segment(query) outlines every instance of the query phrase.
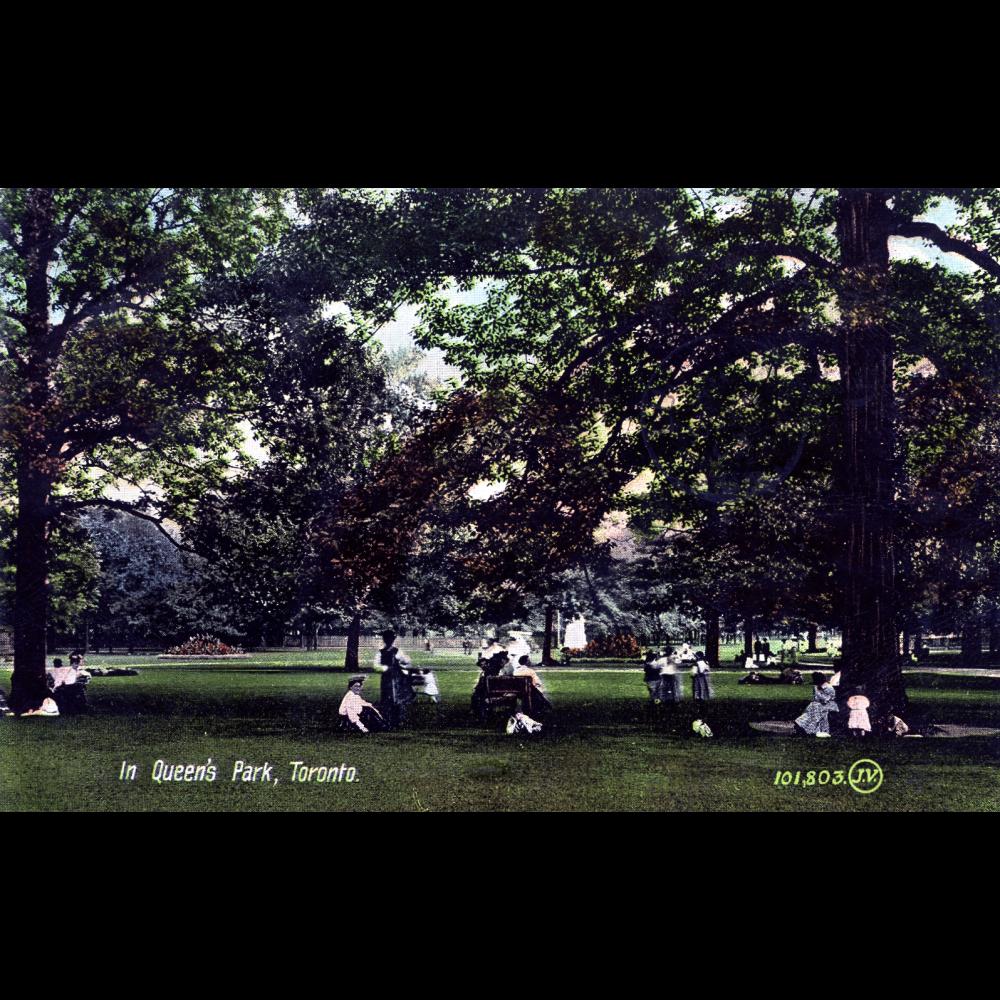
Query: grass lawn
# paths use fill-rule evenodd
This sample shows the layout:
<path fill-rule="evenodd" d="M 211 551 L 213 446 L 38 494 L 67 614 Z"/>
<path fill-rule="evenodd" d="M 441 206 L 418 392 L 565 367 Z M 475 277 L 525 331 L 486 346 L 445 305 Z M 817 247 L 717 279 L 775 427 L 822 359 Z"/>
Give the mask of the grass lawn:
<path fill-rule="evenodd" d="M 641 673 L 607 660 L 578 670 L 542 672 L 558 714 L 545 736 L 532 742 L 503 735 L 500 715 L 487 726 L 476 724 L 468 709 L 476 674 L 469 657 L 437 654 L 413 658 L 436 666 L 443 704 L 417 706 L 407 731 L 354 739 L 337 732 L 337 710 L 345 685 L 342 652 L 286 652 L 230 662 L 158 661 L 153 657 L 88 656 L 88 666 L 137 664 L 140 677 L 96 677 L 88 687 L 89 716 L 52 719 L 0 719 L 0 810 L 203 810 L 214 811 L 325 810 L 797 810 L 801 811 L 992 810 L 1000 809 L 1000 738 L 920 739 L 863 743 L 775 736 L 751 730 L 750 720 L 793 719 L 809 700 L 810 688 L 737 686 L 738 673 L 717 671 L 710 720 L 716 738 L 701 741 L 690 733 L 693 704 L 682 705 L 673 721 L 655 727 L 646 720 L 646 692 Z M 939 721 L 996 727 L 1000 718 L 1000 678 L 926 674 L 907 676 L 912 700 L 928 707 Z M 775 787 L 777 771 L 846 771 L 854 760 L 868 756 L 882 765 L 885 780 L 875 793 L 860 796 L 846 785 Z M 219 773 L 216 782 L 156 783 L 150 778 L 154 762 L 203 765 L 211 758 Z M 355 782 L 293 783 L 290 761 L 357 768 Z M 231 782 L 237 760 L 258 766 L 270 762 L 276 783 Z M 138 765 L 136 781 L 118 780 L 123 760 Z M 378 676 L 365 683 L 369 700 L 378 700 Z M 9 689 L 9 668 L 0 670 L 0 688 Z"/>

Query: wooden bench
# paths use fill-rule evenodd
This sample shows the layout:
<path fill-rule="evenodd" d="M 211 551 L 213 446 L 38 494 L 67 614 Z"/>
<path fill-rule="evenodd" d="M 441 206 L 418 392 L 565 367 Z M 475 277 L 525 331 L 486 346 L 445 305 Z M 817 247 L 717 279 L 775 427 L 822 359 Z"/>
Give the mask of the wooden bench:
<path fill-rule="evenodd" d="M 485 717 L 492 708 L 502 707 L 506 710 L 516 711 L 519 701 L 524 712 L 534 718 L 535 706 L 534 686 L 529 676 L 499 676 L 484 678 L 485 692 L 481 700 L 481 716 Z"/>

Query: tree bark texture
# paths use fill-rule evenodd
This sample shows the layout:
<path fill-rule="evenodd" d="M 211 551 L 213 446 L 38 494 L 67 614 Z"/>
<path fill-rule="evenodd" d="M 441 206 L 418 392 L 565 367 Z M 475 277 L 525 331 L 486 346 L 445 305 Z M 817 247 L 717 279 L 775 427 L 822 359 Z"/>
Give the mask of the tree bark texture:
<path fill-rule="evenodd" d="M 706 618 L 705 639 L 705 655 L 711 669 L 715 670 L 719 668 L 720 627 L 718 614 L 710 611 Z"/>
<path fill-rule="evenodd" d="M 885 198 L 873 190 L 844 190 L 838 202 L 837 233 L 843 266 L 840 277 L 839 302 L 842 319 L 840 371 L 845 434 L 842 466 L 845 542 L 841 566 L 843 629 L 842 691 L 864 684 L 877 717 L 905 711 L 906 701 L 898 653 L 894 484 L 895 456 L 892 340 L 883 304 L 888 271 L 888 211 Z"/>
<path fill-rule="evenodd" d="M 345 670 L 357 672 L 359 669 L 359 654 L 361 623 L 361 612 L 355 612 L 350 624 L 348 635 L 345 657 Z"/>
<path fill-rule="evenodd" d="M 39 706 L 48 693 L 45 670 L 48 598 L 47 590 L 49 501 L 55 470 L 47 453 L 51 404 L 50 378 L 53 366 L 50 337 L 48 269 L 53 206 L 52 190 L 35 188 L 29 192 L 23 244 L 25 263 L 27 356 L 25 388 L 15 433 L 17 444 L 16 476 L 18 508 L 16 520 L 14 622 L 14 669 L 11 681 L 11 708 L 18 713 Z"/>
<path fill-rule="evenodd" d="M 549 666 L 556 665 L 552 655 L 552 640 L 555 618 L 555 608 L 548 603 L 545 608 L 545 621 L 542 660 L 542 665 Z"/>

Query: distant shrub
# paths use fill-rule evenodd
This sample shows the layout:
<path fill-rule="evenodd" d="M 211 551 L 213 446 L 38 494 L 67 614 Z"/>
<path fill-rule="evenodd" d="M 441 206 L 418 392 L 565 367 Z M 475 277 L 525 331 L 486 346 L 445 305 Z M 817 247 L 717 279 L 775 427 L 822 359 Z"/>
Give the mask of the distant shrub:
<path fill-rule="evenodd" d="M 216 637 L 205 634 L 189 637 L 186 641 L 174 647 L 170 648 L 165 652 L 174 655 L 235 655 L 245 653 L 240 646 L 231 646 L 221 641 Z"/>

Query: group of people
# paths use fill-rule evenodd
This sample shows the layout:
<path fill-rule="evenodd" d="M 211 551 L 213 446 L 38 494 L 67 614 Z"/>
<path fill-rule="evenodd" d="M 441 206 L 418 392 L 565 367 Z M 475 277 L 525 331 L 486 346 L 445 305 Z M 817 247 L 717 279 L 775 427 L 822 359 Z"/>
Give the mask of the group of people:
<path fill-rule="evenodd" d="M 714 696 L 710 678 L 710 666 L 703 651 L 692 652 L 689 644 L 685 643 L 676 651 L 668 645 L 662 652 L 648 651 L 644 662 L 644 678 L 653 705 L 665 705 L 676 704 L 685 698 L 682 672 L 689 670 L 692 680 L 692 697 L 696 703 L 707 701 Z"/>
<path fill-rule="evenodd" d="M 484 650 L 480 651 L 477 661 L 480 673 L 471 696 L 471 706 L 476 717 L 483 718 L 488 710 L 489 678 L 527 678 L 530 689 L 521 699 L 521 711 L 514 714 L 515 728 L 531 732 L 538 731 L 541 723 L 530 716 L 531 712 L 544 717 L 552 711 L 552 705 L 540 676 L 531 663 L 529 648 L 524 638 L 516 638 L 505 646 L 496 638 L 492 638 Z"/>
<path fill-rule="evenodd" d="M 801 735 L 827 738 L 831 737 L 831 716 L 836 714 L 838 724 L 842 715 L 846 714 L 846 728 L 849 735 L 855 738 L 864 738 L 872 736 L 873 726 L 869 711 L 872 707 L 864 685 L 857 685 L 846 695 L 839 691 L 841 676 L 839 671 L 828 679 L 825 673 L 817 671 L 812 674 L 814 689 L 813 698 L 804 711 L 793 723 L 795 732 Z M 897 715 L 889 714 L 879 726 L 889 736 L 907 736 L 910 727 Z"/>
<path fill-rule="evenodd" d="M 788 663 L 793 664 L 797 661 L 799 649 L 798 637 L 787 637 L 777 645 L 777 654 L 772 649 L 770 640 L 766 637 L 762 640 L 759 636 L 755 638 L 753 646 L 754 662 L 761 664 L 767 664 L 774 663 L 779 657 L 782 664 Z"/>
<path fill-rule="evenodd" d="M 40 703 L 16 713 L 9 705 L 4 694 L 0 691 L 0 714 L 8 716 L 18 715 L 22 717 L 57 717 L 61 715 L 81 714 L 87 711 L 87 703 L 85 689 L 91 678 L 91 673 L 84 669 L 83 654 L 77 649 L 69 656 L 69 665 L 65 665 L 61 657 L 54 657 L 51 667 L 46 668 L 46 679 L 48 694 Z"/>
<path fill-rule="evenodd" d="M 422 693 L 436 703 L 440 697 L 436 678 L 432 670 L 414 667 L 409 656 L 397 648 L 395 632 L 388 630 L 383 633 L 383 645 L 374 658 L 373 668 L 381 674 L 380 697 L 377 705 L 365 700 L 362 695 L 366 676 L 360 674 L 351 676 L 338 710 L 343 728 L 360 733 L 398 729 L 404 726 L 408 709 Z M 552 707 L 541 678 L 532 665 L 529 653 L 520 651 L 523 640 L 516 640 L 506 648 L 495 638 L 480 652 L 477 663 L 481 672 L 472 695 L 472 709 L 481 715 L 487 695 L 487 677 L 525 677 L 530 685 L 530 707 L 535 714 L 546 715 Z M 515 712 L 508 724 L 508 732 L 539 732 L 542 724 L 527 714 L 528 704 L 521 704 L 522 711 Z M 519 654 L 515 662 L 510 649 Z"/>
<path fill-rule="evenodd" d="M 364 733 L 382 729 L 399 729 L 404 725 L 408 707 L 416 701 L 418 695 L 425 695 L 435 704 L 441 699 L 435 674 L 432 670 L 414 667 L 409 656 L 395 645 L 396 635 L 391 629 L 382 634 L 383 647 L 375 653 L 373 668 L 381 675 L 379 708 L 360 697 L 365 678 L 363 674 L 352 676 L 338 711 L 345 728 Z"/>

